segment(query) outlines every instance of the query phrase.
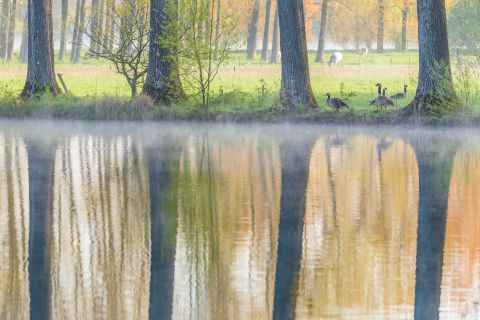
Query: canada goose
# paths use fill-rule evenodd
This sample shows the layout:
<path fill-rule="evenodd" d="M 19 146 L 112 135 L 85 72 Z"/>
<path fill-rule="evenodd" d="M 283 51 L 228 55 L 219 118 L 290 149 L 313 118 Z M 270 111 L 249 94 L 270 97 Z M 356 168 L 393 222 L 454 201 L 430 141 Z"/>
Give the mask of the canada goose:
<path fill-rule="evenodd" d="M 329 64 L 330 67 L 332 63 L 333 64 L 337 65 L 343 61 L 343 54 L 340 52 L 334 52 L 331 57 L 328 64 Z"/>
<path fill-rule="evenodd" d="M 382 85 L 381 83 L 377 83 L 375 86 L 377 87 L 377 94 L 376 98 L 370 102 L 369 105 L 375 105 L 376 103 L 376 99 L 377 98 L 382 95 Z M 378 108 L 378 105 L 377 106 Z"/>
<path fill-rule="evenodd" d="M 408 85 L 405 84 L 404 86 L 404 90 L 403 93 L 398 93 L 394 95 L 393 95 L 389 98 L 396 100 L 406 99 L 407 97 L 407 91 Z"/>
<path fill-rule="evenodd" d="M 385 95 L 387 89 L 388 91 L 388 88 L 384 88 L 383 90 L 383 94 L 378 95 L 370 104 L 371 105 L 378 105 L 376 106 L 381 108 L 379 109 L 383 109 L 383 107 L 392 106 L 394 106 L 395 105 L 393 101 L 392 101 L 387 97 Z M 377 84 L 377 85 L 379 88 L 379 92 L 381 92 L 381 84 Z"/>
<path fill-rule="evenodd" d="M 350 108 L 350 107 L 347 103 L 342 100 L 338 98 L 331 98 L 330 92 L 326 94 L 327 98 L 327 105 L 332 108 L 336 110 L 336 112 L 339 112 L 341 108 Z"/>

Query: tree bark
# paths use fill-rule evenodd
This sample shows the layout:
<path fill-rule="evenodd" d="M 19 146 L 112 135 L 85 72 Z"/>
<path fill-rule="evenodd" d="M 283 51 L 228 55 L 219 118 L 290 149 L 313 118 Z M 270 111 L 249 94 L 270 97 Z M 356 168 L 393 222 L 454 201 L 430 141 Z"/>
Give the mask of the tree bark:
<path fill-rule="evenodd" d="M 303 0 L 278 0 L 279 21 L 280 29 L 280 40 L 282 68 L 281 102 L 287 109 L 300 107 L 315 108 L 317 105 L 311 88 L 306 40 L 304 14 Z"/>
<path fill-rule="evenodd" d="M 92 0 L 91 11 L 91 18 L 90 31 L 91 35 L 95 35 L 98 34 L 98 30 L 99 12 L 99 0 Z M 97 46 L 97 42 L 94 40 L 99 38 L 95 36 L 91 36 L 93 37 L 90 37 L 90 46 L 91 50 L 96 51 Z"/>
<path fill-rule="evenodd" d="M 274 64 L 278 63 L 279 42 L 279 24 L 278 5 L 275 12 L 274 22 L 273 33 L 272 46 L 272 50 L 271 54 L 270 63 Z"/>
<path fill-rule="evenodd" d="M 98 33 L 99 35 L 103 35 L 104 34 L 103 30 L 105 21 L 104 22 L 105 14 L 105 2 L 104 0 L 100 0 L 99 2 L 98 15 Z M 99 44 L 97 44 L 97 52 L 101 51 L 101 45 Z"/>
<path fill-rule="evenodd" d="M 68 0 L 62 0 L 62 12 L 61 33 L 60 43 L 59 56 L 59 60 L 63 62 L 65 55 L 66 51 L 67 39 L 67 31 L 68 11 Z"/>
<path fill-rule="evenodd" d="M 23 24 L 22 39 L 20 50 L 20 54 L 19 58 L 21 63 L 27 63 L 28 61 L 28 11 L 25 15 L 25 16 Z"/>
<path fill-rule="evenodd" d="M 440 116 L 453 110 L 460 105 L 454 91 L 451 72 L 448 42 L 447 26 L 445 0 L 418 0 L 417 5 L 418 16 L 419 52 L 419 79 L 416 94 L 413 102 L 402 110 L 403 116 L 420 116 L 423 114 L 434 114 Z"/>
<path fill-rule="evenodd" d="M 325 60 L 325 45 L 327 28 L 328 20 L 328 0 L 323 0 L 320 27 L 319 37 L 318 44 L 318 48 L 316 58 L 316 62 L 321 62 L 322 64 Z"/>
<path fill-rule="evenodd" d="M 259 0 L 255 0 L 252 11 L 251 18 L 251 19 L 248 30 L 247 49 L 247 59 L 252 60 L 254 60 L 256 55 L 257 46 L 257 42 L 258 24 L 259 18 L 260 2 Z"/>
<path fill-rule="evenodd" d="M 410 9 L 409 5 L 406 1 L 404 8 L 402 10 L 402 33 L 401 31 L 402 37 L 402 43 L 401 41 L 402 48 L 401 46 L 402 51 L 406 51 L 407 49 L 407 26 Z"/>
<path fill-rule="evenodd" d="M 86 0 L 81 0 L 80 10 L 79 23 L 79 27 L 77 32 L 77 36 L 75 48 L 74 57 L 72 62 L 76 64 L 80 62 L 82 46 L 83 37 L 85 25 L 86 13 L 85 7 L 86 5 Z"/>
<path fill-rule="evenodd" d="M 385 9 L 385 0 L 378 0 L 378 11 L 377 42 L 377 53 L 383 53 L 384 51 L 384 39 Z"/>
<path fill-rule="evenodd" d="M 12 0 L 11 8 L 10 13 L 10 17 L 8 35 L 8 40 L 7 57 L 8 61 L 12 61 L 13 59 L 14 50 L 15 36 L 16 18 L 17 4 L 17 0 Z"/>
<path fill-rule="evenodd" d="M 151 97 L 157 102 L 168 104 L 184 95 L 179 76 L 178 63 L 176 55 L 176 50 L 161 44 L 159 39 L 165 38 L 168 31 L 169 19 L 176 19 L 170 15 L 176 10 L 169 10 L 169 5 L 177 6 L 176 1 L 168 0 L 151 0 L 150 4 L 151 8 L 150 13 L 150 34 L 149 61 L 147 69 L 147 77 L 143 89 L 143 93 Z"/>
<path fill-rule="evenodd" d="M 9 31 L 10 11 L 10 0 L 3 0 L 2 5 L 2 13 L 0 27 L 0 33 L 1 31 L 0 38 L 1 42 L 0 43 L 0 56 L 3 60 L 7 58 L 7 52 Z"/>
<path fill-rule="evenodd" d="M 215 47 L 216 49 L 219 48 L 220 34 L 221 13 L 221 0 L 217 0 L 216 20 L 215 35 Z"/>
<path fill-rule="evenodd" d="M 262 53 L 261 60 L 263 61 L 267 61 L 269 45 L 270 31 L 270 26 L 271 6 L 271 0 L 267 0 L 266 5 L 265 21 L 264 28 L 263 38 Z"/>
<path fill-rule="evenodd" d="M 48 91 L 54 95 L 62 93 L 56 81 L 54 66 L 53 31 L 52 28 L 52 4 L 51 0 L 28 0 L 28 23 L 29 27 L 28 42 L 28 60 L 27 79 L 21 95 L 23 99 L 30 99 L 34 94 L 41 93 Z"/>

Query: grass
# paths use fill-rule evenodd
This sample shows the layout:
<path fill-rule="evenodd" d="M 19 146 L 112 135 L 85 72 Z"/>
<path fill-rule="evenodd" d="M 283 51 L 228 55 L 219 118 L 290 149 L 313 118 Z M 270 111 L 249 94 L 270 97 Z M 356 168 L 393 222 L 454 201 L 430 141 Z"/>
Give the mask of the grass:
<path fill-rule="evenodd" d="M 418 52 L 409 51 L 405 53 L 389 52 L 382 54 L 372 54 L 362 57 L 355 53 L 346 53 L 343 65 L 330 67 L 326 64 L 314 63 L 314 54 L 310 54 L 310 69 L 312 88 L 319 105 L 319 111 L 310 111 L 300 110 L 284 117 L 271 110 L 278 103 L 277 98 L 280 87 L 281 71 L 280 65 L 274 65 L 256 60 L 248 61 L 243 53 L 235 53 L 229 63 L 222 68 L 212 88 L 211 118 L 236 119 L 253 119 L 272 120 L 286 118 L 296 120 L 319 120 L 331 121 L 340 119 L 347 122 L 380 122 L 391 121 L 394 111 L 380 111 L 368 105 L 377 92 L 374 86 L 378 81 L 389 88 L 388 95 L 403 91 L 403 84 L 408 84 L 410 97 L 414 95 L 418 71 Z M 23 102 L 17 99 L 25 80 L 26 66 L 18 63 L 0 65 L 0 116 L 48 116 L 68 118 L 95 119 L 109 118 L 100 106 L 105 103 L 117 105 L 113 108 L 108 106 L 112 113 L 111 118 L 120 119 L 139 118 L 132 115 L 128 86 L 122 77 L 114 73 L 112 68 L 102 61 L 91 59 L 75 65 L 65 62 L 56 63 L 56 73 L 62 73 L 70 93 L 57 98 L 45 97 L 27 102 Z M 154 107 L 153 118 L 176 118 L 187 119 L 204 118 L 199 109 L 199 99 L 195 93 L 189 91 L 190 99 L 169 108 Z M 478 77 L 470 76 L 470 88 L 477 88 L 475 94 L 469 93 L 467 111 L 468 115 L 463 117 L 480 117 L 480 84 Z M 328 91 L 332 96 L 347 99 L 353 110 L 337 115 L 325 105 L 325 96 Z M 402 108 L 407 101 L 399 102 L 397 108 Z"/>

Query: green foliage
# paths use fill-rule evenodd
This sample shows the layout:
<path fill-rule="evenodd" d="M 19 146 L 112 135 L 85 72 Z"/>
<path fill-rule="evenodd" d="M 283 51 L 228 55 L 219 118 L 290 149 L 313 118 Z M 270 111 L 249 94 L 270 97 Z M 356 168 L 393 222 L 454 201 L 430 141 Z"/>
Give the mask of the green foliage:
<path fill-rule="evenodd" d="M 480 1 L 476 0 L 458 0 L 449 13 L 449 32 L 450 44 L 455 47 L 462 50 L 467 50 L 469 54 L 474 54 L 480 63 Z"/>

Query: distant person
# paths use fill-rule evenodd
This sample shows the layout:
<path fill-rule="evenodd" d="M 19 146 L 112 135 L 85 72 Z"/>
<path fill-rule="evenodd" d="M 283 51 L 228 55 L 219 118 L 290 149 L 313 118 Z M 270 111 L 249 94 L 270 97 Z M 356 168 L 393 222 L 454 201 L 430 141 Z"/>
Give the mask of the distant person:
<path fill-rule="evenodd" d="M 368 55 L 369 51 L 368 48 L 364 47 L 359 50 L 359 54 L 362 56 L 364 56 Z"/>

